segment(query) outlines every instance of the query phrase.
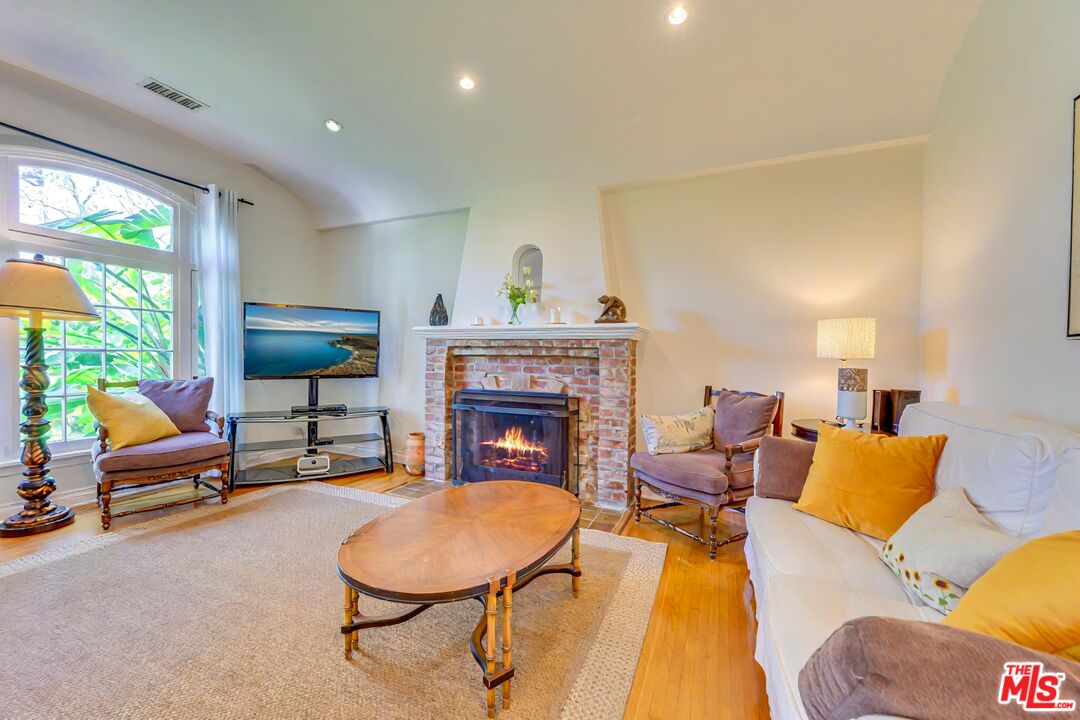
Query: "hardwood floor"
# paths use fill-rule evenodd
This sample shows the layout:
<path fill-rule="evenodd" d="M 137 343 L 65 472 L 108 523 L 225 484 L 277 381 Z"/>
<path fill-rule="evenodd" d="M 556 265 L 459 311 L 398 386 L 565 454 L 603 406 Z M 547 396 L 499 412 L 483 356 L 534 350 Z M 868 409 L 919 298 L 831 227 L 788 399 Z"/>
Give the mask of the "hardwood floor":
<path fill-rule="evenodd" d="M 753 659 L 754 643 L 751 598 L 742 542 L 720 548 L 715 562 L 709 562 L 705 547 L 644 519 L 638 524 L 627 521 L 620 534 L 668 544 L 668 552 L 650 623 L 624 716 L 626 720 L 753 720 L 769 718 L 763 675 Z M 103 533 L 95 506 L 79 510 L 74 525 L 50 533 L 0 541 L 0 563 Z M 416 479 L 397 467 L 393 473 L 375 473 L 328 481 L 335 484 L 413 498 L 443 486 Z M 583 513 L 582 525 L 609 531 L 614 523 L 612 512 L 592 508 Z M 113 529 L 166 514 L 199 511 L 188 505 L 117 519 Z M 695 531 L 700 515 L 688 507 L 662 511 L 667 518 Z M 731 513 L 723 513 L 721 529 L 723 533 L 742 528 L 742 520 Z M 234 495 L 258 492 L 260 488 L 238 488 Z"/>
<path fill-rule="evenodd" d="M 631 520 L 621 534 L 668 544 L 667 557 L 652 616 L 624 716 L 625 720 L 701 720 L 769 720 L 763 673 L 753 659 L 755 623 L 752 618 L 752 598 L 742 541 L 719 548 L 715 562 L 709 562 L 706 547 L 643 518 L 639 525 Z M 700 511 L 689 508 L 674 508 L 658 512 L 665 518 L 699 534 Z M 743 531 L 742 517 L 726 511 L 721 514 L 721 534 Z"/>

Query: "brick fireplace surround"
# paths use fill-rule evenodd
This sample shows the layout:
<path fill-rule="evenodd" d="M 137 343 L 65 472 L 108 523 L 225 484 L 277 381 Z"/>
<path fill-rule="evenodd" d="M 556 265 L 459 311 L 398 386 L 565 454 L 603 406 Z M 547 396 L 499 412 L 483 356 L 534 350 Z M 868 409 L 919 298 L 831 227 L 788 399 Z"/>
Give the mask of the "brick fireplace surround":
<path fill-rule="evenodd" d="M 548 379 L 566 384 L 567 393 L 578 398 L 589 411 L 580 424 L 580 497 L 608 508 L 626 508 L 629 483 L 629 458 L 635 448 L 637 347 L 648 331 L 634 323 L 549 326 L 417 327 L 412 329 L 426 339 L 425 394 L 426 478 L 449 483 L 453 475 L 450 467 L 453 393 L 460 388 L 480 388 L 485 379 L 498 378 L 501 387 L 509 387 L 511 379 L 527 379 L 534 388 Z"/>

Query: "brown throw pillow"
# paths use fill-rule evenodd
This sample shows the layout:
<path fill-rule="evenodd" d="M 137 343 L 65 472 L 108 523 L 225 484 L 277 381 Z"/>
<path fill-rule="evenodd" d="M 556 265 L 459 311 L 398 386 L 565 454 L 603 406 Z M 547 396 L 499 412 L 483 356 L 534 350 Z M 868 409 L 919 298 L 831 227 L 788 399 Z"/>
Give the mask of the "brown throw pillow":
<path fill-rule="evenodd" d="M 753 396 L 727 390 L 721 390 L 716 397 L 713 444 L 715 449 L 723 451 L 726 445 L 737 445 L 752 439 L 760 438 L 766 434 L 776 413 L 778 400 L 776 396 Z"/>
<path fill-rule="evenodd" d="M 168 416 L 181 432 L 207 431 L 211 429 L 205 421 L 215 381 L 211 376 L 192 380 L 140 380 L 138 384 L 138 392 L 148 398 Z"/>
<path fill-rule="evenodd" d="M 756 496 L 798 502 L 812 463 L 815 447 L 814 443 L 788 438 L 764 436 L 758 451 L 758 472 L 755 484 L 755 492 Z"/>
<path fill-rule="evenodd" d="M 1076 712 L 1025 712 L 1018 703 L 998 704 L 1004 663 L 1033 661 L 1043 663 L 1042 673 L 1065 673 L 1058 697 L 1080 702 L 1080 664 L 1049 653 L 1037 652 L 1009 642 L 934 623 L 867 616 L 845 623 L 813 654 L 799 674 L 799 692 L 809 720 L 848 720 L 868 715 L 891 715 L 919 720 L 999 720 L 1032 717 L 1076 720 Z"/>

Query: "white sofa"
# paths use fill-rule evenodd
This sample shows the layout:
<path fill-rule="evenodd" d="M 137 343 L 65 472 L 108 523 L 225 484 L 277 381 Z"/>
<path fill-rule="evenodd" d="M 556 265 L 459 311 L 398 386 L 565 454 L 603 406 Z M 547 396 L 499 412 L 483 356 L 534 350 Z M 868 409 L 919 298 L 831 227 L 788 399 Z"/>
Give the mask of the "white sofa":
<path fill-rule="evenodd" d="M 773 720 L 806 720 L 798 689 L 798 673 L 815 650 L 842 624 L 859 616 L 872 615 L 936 622 L 944 617 L 907 594 L 894 574 L 878 559 L 881 542 L 799 512 L 787 501 L 752 497 L 745 508 L 748 534 L 745 551 L 756 598 L 758 627 L 755 657 L 766 674 L 766 687 Z M 936 472 L 937 489 L 962 487 L 985 516 L 1009 533 L 1025 538 L 1080 527 L 1080 436 L 1056 426 L 1017 419 L 947 403 L 929 402 L 910 406 L 902 416 L 900 435 L 944 434 L 949 436 Z"/>

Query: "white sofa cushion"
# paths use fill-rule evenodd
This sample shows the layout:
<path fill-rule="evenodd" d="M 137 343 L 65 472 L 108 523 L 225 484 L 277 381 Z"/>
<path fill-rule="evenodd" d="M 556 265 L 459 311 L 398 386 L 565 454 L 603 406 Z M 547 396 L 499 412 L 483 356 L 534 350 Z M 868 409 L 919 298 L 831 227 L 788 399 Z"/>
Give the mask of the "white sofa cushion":
<path fill-rule="evenodd" d="M 753 496 L 746 503 L 746 514 L 749 539 L 746 551 L 754 572 L 755 589 L 760 597 L 764 588 L 757 587 L 776 575 L 795 575 L 826 580 L 856 592 L 907 603 L 913 602 L 893 573 L 878 557 L 883 543 L 799 511 L 789 501 Z"/>
<path fill-rule="evenodd" d="M 1057 473 L 1050 503 L 1040 535 L 1046 535 L 1080 529 L 1080 449 L 1070 449 L 1065 453 Z"/>
<path fill-rule="evenodd" d="M 946 434 L 949 438 L 937 466 L 936 479 L 938 491 L 961 487 L 982 514 L 1004 531 L 1019 537 L 1034 536 L 1042 527 L 1061 454 L 1067 449 L 1080 447 L 1080 437 L 1063 428 L 943 402 L 925 402 L 909 406 L 903 414 L 899 431 L 901 435 Z"/>
<path fill-rule="evenodd" d="M 768 647 L 758 649 L 759 660 L 766 672 L 766 683 L 773 720 L 801 720 L 805 717 L 798 689 L 798 673 L 816 649 L 822 645 L 834 631 L 846 622 L 862 616 L 873 615 L 910 620 L 939 621 L 943 616 L 928 607 L 852 591 L 848 588 L 822 579 L 787 575 L 776 575 L 768 579 L 765 606 L 758 609 L 760 628 L 758 641 Z"/>

